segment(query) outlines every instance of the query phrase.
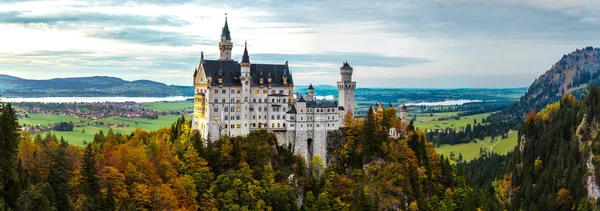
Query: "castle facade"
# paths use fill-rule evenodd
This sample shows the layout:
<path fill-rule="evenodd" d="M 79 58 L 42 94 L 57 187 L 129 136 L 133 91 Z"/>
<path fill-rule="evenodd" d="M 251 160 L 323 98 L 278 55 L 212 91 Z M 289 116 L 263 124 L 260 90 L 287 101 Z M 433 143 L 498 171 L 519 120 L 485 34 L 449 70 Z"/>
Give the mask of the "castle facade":
<path fill-rule="evenodd" d="M 314 155 L 321 155 L 326 165 L 327 159 L 326 139 L 328 131 L 338 130 L 343 125 L 346 112 L 354 112 L 354 91 L 356 87 L 356 82 L 352 81 L 353 68 L 345 61 L 340 69 L 341 80 L 337 82 L 339 94 L 339 101 L 316 100 L 312 84 L 308 88 L 306 94 L 293 94 L 293 78 L 287 62 L 283 64 L 259 64 L 251 63 L 246 44 L 241 62 L 231 59 L 233 44 L 226 18 L 220 39 L 219 46 L 220 57 L 216 60 L 205 59 L 202 52 L 199 64 L 195 69 L 193 82 L 195 91 L 194 100 L 193 129 L 198 130 L 202 137 L 207 140 L 215 140 L 224 135 L 231 136 L 244 136 L 255 130 L 265 129 L 277 136 L 279 144 L 292 146 L 294 153 L 304 157 L 308 164 Z"/>

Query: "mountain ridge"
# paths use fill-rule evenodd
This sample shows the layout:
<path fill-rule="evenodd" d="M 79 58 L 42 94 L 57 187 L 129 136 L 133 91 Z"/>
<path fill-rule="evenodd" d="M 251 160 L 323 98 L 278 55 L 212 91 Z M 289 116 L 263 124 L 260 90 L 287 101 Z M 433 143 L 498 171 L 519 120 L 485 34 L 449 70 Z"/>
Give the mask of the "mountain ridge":
<path fill-rule="evenodd" d="M 71 97 L 75 96 L 80 97 L 98 97 L 113 96 L 136 97 L 155 97 L 178 96 L 193 96 L 193 86 L 188 86 L 168 85 L 159 82 L 148 80 L 140 80 L 128 81 L 120 78 L 108 76 L 99 76 L 77 77 L 57 78 L 37 80 L 33 79 L 26 79 L 4 74 L 0 74 L 0 94 L 5 97 Z"/>

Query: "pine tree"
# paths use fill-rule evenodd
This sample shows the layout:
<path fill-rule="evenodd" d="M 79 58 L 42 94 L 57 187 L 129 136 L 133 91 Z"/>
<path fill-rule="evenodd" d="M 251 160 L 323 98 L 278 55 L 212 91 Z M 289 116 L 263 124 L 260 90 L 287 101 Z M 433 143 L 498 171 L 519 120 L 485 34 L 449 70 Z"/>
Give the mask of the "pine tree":
<path fill-rule="evenodd" d="M 59 210 L 63 210 L 67 211 L 73 209 L 70 205 L 68 194 L 68 183 L 71 177 L 67 168 L 67 161 L 66 148 L 69 144 L 61 137 L 60 145 L 53 154 L 53 159 L 48 177 L 48 182 L 50 186 L 54 192 L 54 201 L 55 207 Z"/>
<path fill-rule="evenodd" d="M 114 195 L 112 187 L 113 186 L 109 183 L 107 188 L 106 205 L 106 211 L 112 211 L 116 210 L 116 203 L 114 199 Z"/>
<path fill-rule="evenodd" d="M 363 138 L 362 138 L 365 154 L 364 152 L 364 156 L 369 162 L 371 156 L 375 155 L 379 146 L 376 134 L 376 124 L 375 115 L 372 108 L 369 108 L 367 117 L 365 120 L 363 128 Z"/>
<path fill-rule="evenodd" d="M 83 193 L 86 197 L 86 201 L 85 210 L 101 210 L 103 207 L 103 202 L 102 195 L 100 191 L 99 180 L 97 176 L 97 167 L 96 162 L 95 153 L 92 148 L 91 144 L 88 144 L 85 150 L 83 157 L 81 168 L 81 175 L 80 180 L 81 188 Z"/>
<path fill-rule="evenodd" d="M 20 191 L 18 180 L 16 175 L 17 161 L 17 157 L 20 134 L 19 131 L 19 125 L 16 117 L 15 112 L 10 103 L 9 103 L 0 110 L 0 176 L 0 193 L 5 202 L 8 207 L 15 208 L 16 204 L 16 200 Z"/>

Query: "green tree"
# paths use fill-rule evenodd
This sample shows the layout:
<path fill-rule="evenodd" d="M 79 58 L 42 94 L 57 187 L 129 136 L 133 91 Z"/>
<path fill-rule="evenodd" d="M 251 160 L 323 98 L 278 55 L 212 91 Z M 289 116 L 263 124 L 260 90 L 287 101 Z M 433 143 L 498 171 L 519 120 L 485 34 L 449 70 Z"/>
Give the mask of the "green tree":
<path fill-rule="evenodd" d="M 17 163 L 17 157 L 19 141 L 20 140 L 19 125 L 15 113 L 15 111 L 9 102 L 0 110 L 0 183 L 0 194 L 8 206 L 13 209 L 16 207 L 16 202 L 20 189 L 16 173 Z"/>
<path fill-rule="evenodd" d="M 85 150 L 83 157 L 81 168 L 81 173 L 80 182 L 81 188 L 83 193 L 86 198 L 85 203 L 85 210 L 100 210 L 104 207 L 103 198 L 100 189 L 99 180 L 97 176 L 97 166 L 96 162 L 95 153 L 92 148 L 91 144 L 88 144 Z"/>
<path fill-rule="evenodd" d="M 67 167 L 68 158 L 66 154 L 66 148 L 68 144 L 61 136 L 60 146 L 53 152 L 51 165 L 48 177 L 48 183 L 52 189 L 54 193 L 54 202 L 55 207 L 59 210 L 63 210 L 67 211 L 73 209 L 70 205 L 68 193 L 68 183 L 71 177 L 69 171 Z"/>

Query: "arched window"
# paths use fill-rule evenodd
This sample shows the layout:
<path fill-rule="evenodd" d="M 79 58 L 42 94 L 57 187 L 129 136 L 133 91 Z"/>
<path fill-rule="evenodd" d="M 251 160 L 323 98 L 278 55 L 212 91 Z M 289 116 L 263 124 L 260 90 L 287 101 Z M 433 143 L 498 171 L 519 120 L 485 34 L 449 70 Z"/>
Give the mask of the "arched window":
<path fill-rule="evenodd" d="M 240 112 L 241 110 L 242 109 L 238 106 L 236 109 L 236 112 Z"/>
<path fill-rule="evenodd" d="M 277 115 L 277 119 L 279 120 L 281 116 L 279 115 Z"/>
<path fill-rule="evenodd" d="M 259 102 L 262 103 L 262 99 L 259 99 Z"/>
<path fill-rule="evenodd" d="M 229 102 L 234 103 L 235 102 L 235 98 L 231 98 L 231 101 Z"/>
<path fill-rule="evenodd" d="M 274 119 L 275 116 L 273 115 L 272 114 L 271 119 Z"/>
<path fill-rule="evenodd" d="M 280 123 L 277 123 L 277 127 L 279 128 L 280 127 Z"/>
<path fill-rule="evenodd" d="M 273 122 L 271 126 L 273 129 L 275 126 L 275 124 Z"/>
<path fill-rule="evenodd" d="M 283 123 L 283 127 L 286 127 L 286 123 Z"/>
<path fill-rule="evenodd" d="M 218 112 L 218 106 L 214 106 L 214 112 Z"/>
<path fill-rule="evenodd" d="M 275 99 L 273 97 L 272 102 L 273 103 L 275 103 Z"/>
<path fill-rule="evenodd" d="M 286 103 L 286 99 L 284 97 L 283 102 L 284 103 Z"/>
<path fill-rule="evenodd" d="M 223 89 L 222 92 L 222 94 L 226 94 L 226 89 Z"/>
<path fill-rule="evenodd" d="M 222 100 L 222 103 L 225 103 L 226 101 L 224 97 Z"/>
<path fill-rule="evenodd" d="M 224 118 L 224 120 L 228 120 L 228 115 L 225 115 Z"/>
<path fill-rule="evenodd" d="M 259 113 L 260 112 L 262 111 L 262 107 L 259 106 L 258 109 Z"/>
<path fill-rule="evenodd" d="M 214 103 L 218 103 L 218 99 L 216 97 L 214 100 Z"/>
<path fill-rule="evenodd" d="M 218 94 L 219 92 L 218 88 L 217 90 L 216 88 L 214 91 L 214 94 Z"/>

